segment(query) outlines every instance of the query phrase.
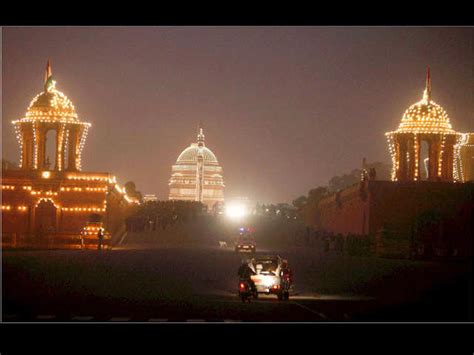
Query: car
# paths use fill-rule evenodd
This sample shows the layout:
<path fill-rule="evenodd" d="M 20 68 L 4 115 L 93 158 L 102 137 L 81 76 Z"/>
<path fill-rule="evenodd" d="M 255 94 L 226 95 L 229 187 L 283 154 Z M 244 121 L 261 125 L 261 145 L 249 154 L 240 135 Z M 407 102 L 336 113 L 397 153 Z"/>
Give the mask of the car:
<path fill-rule="evenodd" d="M 244 236 L 237 239 L 235 246 L 235 252 L 246 252 L 255 253 L 256 251 L 256 244 L 254 239 L 250 237 L 246 236 Z"/>
<path fill-rule="evenodd" d="M 264 256 L 252 259 L 251 263 L 256 274 L 251 277 L 256 287 L 258 293 L 270 295 L 271 294 L 277 295 L 279 300 L 288 300 L 290 291 L 292 288 L 292 278 L 291 271 L 289 268 L 287 260 L 278 255 L 271 255 L 267 256 Z"/>

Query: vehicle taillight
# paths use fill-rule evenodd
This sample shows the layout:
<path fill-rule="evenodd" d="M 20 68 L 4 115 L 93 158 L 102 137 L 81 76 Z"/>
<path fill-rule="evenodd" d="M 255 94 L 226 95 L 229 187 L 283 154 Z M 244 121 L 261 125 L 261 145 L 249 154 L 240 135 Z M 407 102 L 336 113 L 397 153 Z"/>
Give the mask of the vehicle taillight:
<path fill-rule="evenodd" d="M 240 288 L 243 289 L 245 288 L 245 284 L 244 283 L 240 283 Z"/>
<path fill-rule="evenodd" d="M 279 287 L 279 285 L 273 285 L 273 289 L 278 289 Z"/>

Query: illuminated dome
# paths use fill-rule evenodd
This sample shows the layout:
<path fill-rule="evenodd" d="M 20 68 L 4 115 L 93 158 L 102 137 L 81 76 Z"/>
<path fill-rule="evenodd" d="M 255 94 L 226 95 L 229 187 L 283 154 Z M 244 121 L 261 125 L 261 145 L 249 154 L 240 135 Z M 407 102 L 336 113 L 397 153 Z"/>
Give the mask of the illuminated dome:
<path fill-rule="evenodd" d="M 63 122 L 78 121 L 78 117 L 73 104 L 64 94 L 55 88 L 55 82 L 43 92 L 36 96 L 31 102 L 24 119 L 29 120 L 46 120 Z"/>
<path fill-rule="evenodd" d="M 433 101 L 428 98 L 425 91 L 425 95 L 423 99 L 409 107 L 404 114 L 398 129 L 397 132 L 440 133 L 455 133 L 450 123 L 448 115 L 444 109 Z"/>
<path fill-rule="evenodd" d="M 66 95 L 56 89 L 56 81 L 53 80 L 50 62 L 48 61 L 45 73 L 44 91 L 34 97 L 30 104 L 24 117 L 19 121 L 26 122 L 32 121 L 37 122 L 50 122 L 73 123 L 80 123 L 78 116 L 72 103 Z"/>
<path fill-rule="evenodd" d="M 211 150 L 206 147 L 199 147 L 197 143 L 192 143 L 190 147 L 186 148 L 179 156 L 176 163 L 196 162 L 199 154 L 202 154 L 204 161 L 208 163 L 213 163 L 218 164 L 217 158 Z"/>
<path fill-rule="evenodd" d="M 433 133 L 437 134 L 441 133 L 448 134 L 455 134 L 455 132 L 452 128 L 448 115 L 445 110 L 431 99 L 431 84 L 430 77 L 428 77 L 422 100 L 412 105 L 405 111 L 400 124 L 397 130 L 400 133 Z"/>
<path fill-rule="evenodd" d="M 175 200 L 199 201 L 207 205 L 212 208 L 216 203 L 224 201 L 224 185 L 222 168 L 213 152 L 205 146 L 203 130 L 200 128 L 197 138 L 197 143 L 193 143 L 183 151 L 178 157 L 176 162 L 172 167 L 172 174 L 169 183 L 170 189 L 169 200 Z"/>

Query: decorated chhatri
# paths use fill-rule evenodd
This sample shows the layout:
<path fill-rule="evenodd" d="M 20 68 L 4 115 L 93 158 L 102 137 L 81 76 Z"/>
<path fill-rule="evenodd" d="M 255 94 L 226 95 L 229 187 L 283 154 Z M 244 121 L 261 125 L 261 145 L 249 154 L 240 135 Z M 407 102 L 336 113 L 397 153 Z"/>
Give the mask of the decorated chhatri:
<path fill-rule="evenodd" d="M 397 130 L 386 133 L 392 160 L 392 181 L 416 181 L 421 180 L 421 165 L 425 164 L 427 180 L 436 181 L 454 181 L 458 175 L 454 172 L 455 147 L 461 139 L 461 135 L 452 129 L 449 117 L 445 110 L 432 100 L 431 89 L 431 76 L 428 68 L 425 88 L 422 99 L 408 108 L 404 114 Z M 421 145 L 425 141 L 428 148 L 427 157 L 424 162 L 420 162 L 421 156 Z"/>
<path fill-rule="evenodd" d="M 46 156 L 46 135 L 51 130 L 56 131 L 57 137 L 56 158 L 54 162 L 54 170 L 81 170 L 81 155 L 87 136 L 88 128 L 92 125 L 87 122 L 81 122 L 70 99 L 56 88 L 56 83 L 53 79 L 50 61 L 48 60 L 45 72 L 44 90 L 32 100 L 24 117 L 12 122 L 15 126 L 17 138 L 20 145 L 20 167 L 24 169 L 48 169 L 48 160 Z"/>

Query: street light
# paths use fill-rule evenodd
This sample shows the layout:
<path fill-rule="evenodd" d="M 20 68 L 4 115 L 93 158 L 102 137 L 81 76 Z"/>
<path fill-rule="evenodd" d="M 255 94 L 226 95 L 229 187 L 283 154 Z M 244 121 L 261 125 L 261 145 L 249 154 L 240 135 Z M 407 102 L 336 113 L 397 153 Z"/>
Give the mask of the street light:
<path fill-rule="evenodd" d="M 245 216 L 247 215 L 247 211 L 246 207 L 242 204 L 237 203 L 233 203 L 231 204 L 226 206 L 226 215 L 231 219 L 235 220 L 239 220 Z"/>

